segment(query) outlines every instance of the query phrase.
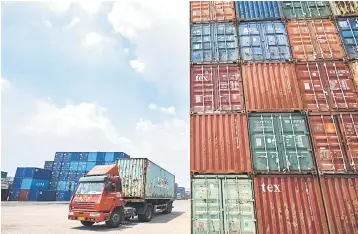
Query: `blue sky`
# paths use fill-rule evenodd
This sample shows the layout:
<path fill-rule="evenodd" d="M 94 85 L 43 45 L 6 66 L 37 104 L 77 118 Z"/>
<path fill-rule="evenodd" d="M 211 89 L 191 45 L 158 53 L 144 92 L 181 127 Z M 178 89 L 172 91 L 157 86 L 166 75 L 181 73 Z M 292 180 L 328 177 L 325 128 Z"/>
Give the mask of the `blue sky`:
<path fill-rule="evenodd" d="M 43 166 L 43 161 L 53 158 L 55 151 L 125 151 L 136 157 L 148 157 L 174 173 L 181 184 L 189 187 L 189 39 L 188 2 L 178 3 L 173 14 L 173 3 L 169 4 L 164 1 L 152 1 L 147 3 L 139 0 L 125 0 L 115 3 L 86 1 L 86 3 L 61 1 L 53 2 L 2 2 L 2 39 L 1 43 L 2 67 L 1 91 L 2 95 L 2 169 L 13 175 L 17 166 Z"/>

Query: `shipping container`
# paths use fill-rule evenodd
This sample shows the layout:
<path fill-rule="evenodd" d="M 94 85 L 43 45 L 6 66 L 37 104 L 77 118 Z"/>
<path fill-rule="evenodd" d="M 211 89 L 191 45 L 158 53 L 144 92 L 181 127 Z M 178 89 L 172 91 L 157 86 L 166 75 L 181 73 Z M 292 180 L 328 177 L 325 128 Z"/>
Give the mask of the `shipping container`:
<path fill-rule="evenodd" d="M 38 192 L 37 197 L 37 201 L 56 201 L 56 191 L 46 190 L 41 190 L 39 191 Z"/>
<path fill-rule="evenodd" d="M 53 169 L 54 170 L 60 170 L 62 165 L 62 163 L 56 162 L 54 162 Z"/>
<path fill-rule="evenodd" d="M 87 162 L 86 168 L 86 172 L 87 171 L 91 170 L 95 165 L 96 167 L 96 162 Z M 111 161 L 111 164 L 115 163 L 113 162 L 115 161 Z"/>
<path fill-rule="evenodd" d="M 9 197 L 9 201 L 18 201 L 19 197 L 20 189 L 11 189 L 10 192 Z"/>
<path fill-rule="evenodd" d="M 15 174 L 15 178 L 23 178 L 25 176 L 25 172 L 26 168 L 24 167 L 17 167 L 16 173 Z"/>
<path fill-rule="evenodd" d="M 251 166 L 251 160 L 249 146 L 247 123 L 247 119 L 245 114 L 222 114 L 218 115 L 190 115 L 190 169 L 191 173 L 213 174 L 230 173 L 247 173 L 252 171 Z"/>
<path fill-rule="evenodd" d="M 245 94 L 245 104 L 247 112 L 277 112 L 301 110 L 303 109 L 301 98 L 297 81 L 294 65 L 290 63 L 247 63 L 242 65 L 243 82 Z"/>
<path fill-rule="evenodd" d="M 191 1 L 190 4 L 190 11 L 191 23 L 208 23 L 213 21 L 217 22 L 234 21 L 235 19 L 235 15 L 234 2 L 232 1 Z"/>
<path fill-rule="evenodd" d="M 114 152 L 114 159 L 125 158 L 129 158 L 131 157 L 127 154 L 123 152 Z"/>
<path fill-rule="evenodd" d="M 36 189 L 31 189 L 28 194 L 27 201 L 37 201 L 38 191 L 40 190 Z"/>
<path fill-rule="evenodd" d="M 105 153 L 103 152 L 97 152 L 97 157 L 96 161 L 105 161 Z"/>
<path fill-rule="evenodd" d="M 1 179 L 6 178 L 8 173 L 8 172 L 1 171 Z"/>
<path fill-rule="evenodd" d="M 177 187 L 176 199 L 179 200 L 183 200 L 185 197 L 185 188 L 183 187 Z"/>
<path fill-rule="evenodd" d="M 191 54 L 191 62 L 196 64 L 205 63 L 213 63 L 217 62 L 224 63 L 232 63 L 238 61 L 238 49 L 237 34 L 236 29 L 233 23 L 214 23 L 210 24 L 199 24 L 191 25 L 190 34 L 191 32 L 191 44 L 190 48 Z"/>
<path fill-rule="evenodd" d="M 69 170 L 72 171 L 77 171 L 78 169 L 79 162 L 77 161 L 73 161 L 70 163 L 70 167 Z"/>
<path fill-rule="evenodd" d="M 21 188 L 22 190 L 37 189 L 48 189 L 49 181 L 49 180 L 38 179 L 28 178 L 24 178 L 22 181 Z"/>
<path fill-rule="evenodd" d="M 244 21 L 263 20 L 261 21 L 267 20 L 281 19 L 280 8 L 279 3 L 276 1 L 236 1 L 236 14 L 239 21 Z"/>
<path fill-rule="evenodd" d="M 54 165 L 54 161 L 45 161 L 44 168 L 44 169 L 48 170 L 52 170 Z"/>
<path fill-rule="evenodd" d="M 59 175 L 59 180 L 67 180 L 68 179 L 69 171 L 66 171 L 62 170 Z"/>
<path fill-rule="evenodd" d="M 10 193 L 10 189 L 1 189 L 1 201 L 7 201 L 9 198 Z"/>
<path fill-rule="evenodd" d="M 80 153 L 79 154 L 79 161 L 88 161 L 88 154 L 90 154 L 86 152 L 82 152 Z"/>
<path fill-rule="evenodd" d="M 254 178 L 254 189 L 257 220 L 258 234 L 264 234 L 268 233 L 273 234 L 299 233 L 324 234 L 328 234 L 328 227 L 318 179 L 316 176 L 298 175 L 259 175 Z"/>
<path fill-rule="evenodd" d="M 243 175 L 202 175 L 193 177 L 191 181 L 192 193 L 191 213 L 192 217 L 192 234 L 217 233 L 237 233 L 254 234 L 256 233 L 255 222 L 255 215 L 253 195 L 252 180 Z"/>
<path fill-rule="evenodd" d="M 66 152 L 64 153 L 63 154 L 63 158 L 62 162 L 70 162 L 71 161 L 71 157 L 72 153 L 70 152 Z"/>
<path fill-rule="evenodd" d="M 280 21 L 260 21 L 258 22 L 244 22 L 240 23 L 238 27 L 238 31 L 240 50 L 240 58 L 244 61 L 262 61 L 266 62 L 281 61 L 287 61 L 291 59 L 291 55 L 290 48 L 288 40 L 286 28 L 284 23 Z"/>
<path fill-rule="evenodd" d="M 239 112 L 243 112 L 244 108 L 243 89 L 240 68 L 234 64 L 218 65 L 220 64 L 212 65 L 193 65 L 190 70 L 191 76 L 190 74 L 191 113 Z"/>
<path fill-rule="evenodd" d="M 76 180 L 76 178 L 77 172 L 71 171 L 70 171 L 68 175 L 68 179 L 71 180 Z"/>
<path fill-rule="evenodd" d="M 28 197 L 30 190 L 26 189 L 21 189 L 19 193 L 18 200 L 21 201 L 28 201 Z"/>
<path fill-rule="evenodd" d="M 297 113 L 253 113 L 249 115 L 249 128 L 250 146 L 252 156 L 254 172 L 283 173 L 315 172 L 311 142 L 309 131 L 307 127 L 305 114 Z"/>
<path fill-rule="evenodd" d="M 336 61 L 334 62 L 320 62 L 298 63 L 295 65 L 297 77 L 303 102 L 304 109 L 311 111 L 334 111 L 356 109 L 358 108 L 358 101 L 357 92 L 354 86 L 353 77 L 347 65 L 343 62 Z"/>
<path fill-rule="evenodd" d="M 27 167 L 25 170 L 24 177 L 29 178 L 40 179 L 49 180 L 51 177 L 52 172 L 51 170 L 47 170 L 39 168 L 33 168 Z"/>
<path fill-rule="evenodd" d="M 16 189 L 20 189 L 21 187 L 23 178 L 14 178 L 13 185 L 12 183 L 12 188 Z"/>
<path fill-rule="evenodd" d="M 79 153 L 75 152 L 73 152 L 72 154 L 71 152 L 70 159 L 71 163 L 73 161 L 79 161 Z"/>
<path fill-rule="evenodd" d="M 109 164 L 105 164 L 105 162 L 103 161 L 96 161 L 96 165 L 109 165 L 114 163 L 110 162 L 106 162 Z"/>
<path fill-rule="evenodd" d="M 49 189 L 52 190 L 56 190 L 57 188 L 58 182 L 56 181 L 50 181 L 49 184 Z"/>
<path fill-rule="evenodd" d="M 61 163 L 63 159 L 64 155 L 64 153 L 62 152 L 57 152 L 55 153 L 54 162 Z"/>
<path fill-rule="evenodd" d="M 62 163 L 61 170 L 61 171 L 64 170 L 70 170 L 71 166 L 72 161 L 71 163 L 71 161 L 67 162 Z"/>
<path fill-rule="evenodd" d="M 72 196 L 72 193 L 69 191 L 57 191 L 56 194 L 56 201 L 70 201 Z"/>
<path fill-rule="evenodd" d="M 174 199 L 175 197 L 174 190 L 175 176 L 169 172 L 154 163 L 148 159 L 144 158 L 133 158 L 129 159 L 118 159 L 118 165 L 120 177 L 122 179 L 123 195 L 126 198 L 151 199 Z"/>
<path fill-rule="evenodd" d="M 86 160 L 91 161 L 97 161 L 97 153 L 95 152 L 89 152 L 88 157 L 88 159 Z"/>
<path fill-rule="evenodd" d="M 291 20 L 287 22 L 287 27 L 288 35 L 290 42 L 293 58 L 298 61 L 315 61 L 324 59 L 325 60 L 336 60 L 345 58 L 346 56 L 343 49 L 341 39 L 337 31 L 337 29 L 333 21 L 328 19 L 322 19 L 318 20 Z"/>
<path fill-rule="evenodd" d="M 346 18 L 338 19 L 337 22 L 338 27 L 343 43 L 348 58 L 353 59 L 358 59 L 358 17 L 354 17 L 350 18 Z"/>
<path fill-rule="evenodd" d="M 332 15 L 330 7 L 328 1 L 284 1 L 280 2 L 283 14 L 286 19 L 297 19 L 318 18 L 328 18 Z"/>
<path fill-rule="evenodd" d="M 325 204 L 327 217 L 328 217 L 328 223 L 331 234 L 339 234 L 343 233 L 347 234 L 352 233 L 357 233 L 357 229 L 358 217 L 357 218 L 358 208 L 357 204 L 358 198 L 358 176 L 342 175 L 330 176 L 326 175 L 321 178 L 321 183 L 323 198 Z"/>
<path fill-rule="evenodd" d="M 109 161 L 114 162 L 114 152 L 106 152 L 105 155 L 105 161 Z"/>
<path fill-rule="evenodd" d="M 350 70 L 352 74 L 354 81 L 356 90 L 358 90 L 358 61 L 350 61 L 349 64 Z"/>
<path fill-rule="evenodd" d="M 358 2 L 356 1 L 330 1 L 331 9 L 334 15 L 337 16 L 357 16 L 358 14 Z"/>
<path fill-rule="evenodd" d="M 78 169 L 76 170 L 81 171 L 86 171 L 87 167 L 87 162 L 79 162 L 78 167 Z"/>

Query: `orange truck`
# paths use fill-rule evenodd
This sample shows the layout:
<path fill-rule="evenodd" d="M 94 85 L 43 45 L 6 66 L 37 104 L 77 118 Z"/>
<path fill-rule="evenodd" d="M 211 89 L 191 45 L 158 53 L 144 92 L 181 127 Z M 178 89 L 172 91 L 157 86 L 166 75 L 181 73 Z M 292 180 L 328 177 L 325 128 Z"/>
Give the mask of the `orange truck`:
<path fill-rule="evenodd" d="M 125 220 L 129 220 L 137 216 L 140 221 L 149 222 L 152 218 L 153 213 L 159 212 L 167 214 L 171 213 L 175 196 L 174 186 L 175 176 L 152 162 L 145 158 L 130 158 L 126 159 L 118 159 L 114 165 L 98 165 L 88 172 L 85 177 L 80 178 L 77 188 L 71 199 L 69 206 L 68 219 L 80 221 L 85 226 L 92 226 L 94 223 L 105 222 L 108 228 L 114 228 L 119 226 Z"/>

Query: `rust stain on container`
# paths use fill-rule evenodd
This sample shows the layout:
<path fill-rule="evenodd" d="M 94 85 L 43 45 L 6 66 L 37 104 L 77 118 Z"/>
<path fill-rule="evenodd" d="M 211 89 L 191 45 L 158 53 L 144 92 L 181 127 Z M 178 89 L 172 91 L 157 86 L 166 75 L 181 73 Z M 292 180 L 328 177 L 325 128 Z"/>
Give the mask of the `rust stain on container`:
<path fill-rule="evenodd" d="M 233 65 L 193 65 L 191 68 L 190 84 L 191 102 L 191 113 L 208 113 L 228 111 L 229 112 L 240 112 L 244 111 L 244 103 L 242 82 L 240 69 L 237 65 L 231 64 Z"/>
<path fill-rule="evenodd" d="M 353 83 L 353 78 L 348 67 L 345 63 L 336 61 L 337 62 L 301 62 L 296 64 L 295 68 L 298 81 L 304 109 L 312 111 L 328 111 L 332 110 L 334 111 L 341 110 L 358 109 L 358 99 L 356 90 Z"/>
<path fill-rule="evenodd" d="M 346 56 L 344 50 L 342 46 L 341 40 L 336 27 L 333 21 L 328 19 L 318 19 L 316 20 L 291 20 L 287 22 L 287 28 L 290 42 L 292 49 L 293 56 L 296 60 L 301 61 L 313 61 L 323 59 L 341 59 Z"/>
<path fill-rule="evenodd" d="M 289 63 L 247 63 L 242 66 L 243 81 L 244 85 L 245 99 L 246 110 L 250 112 L 252 111 L 261 112 L 276 112 L 302 110 L 303 107 L 296 76 L 294 69 L 294 65 Z"/>
<path fill-rule="evenodd" d="M 282 234 L 295 233 L 299 234 L 303 233 L 310 234 L 328 234 L 328 227 L 323 204 L 322 197 L 320 190 L 318 178 L 314 176 L 300 175 L 302 176 L 284 175 L 280 176 L 276 175 L 259 175 L 254 178 L 256 209 L 259 234 Z"/>
<path fill-rule="evenodd" d="M 357 91 L 358 89 L 358 62 L 354 61 L 350 62 L 349 61 L 349 66 L 351 70 L 353 77 L 356 89 Z"/>
<path fill-rule="evenodd" d="M 248 134 L 247 119 L 245 114 L 221 114 L 219 115 L 192 115 L 190 118 L 190 167 L 191 173 L 218 173 L 234 173 L 251 172 L 251 159 L 250 155 Z"/>
<path fill-rule="evenodd" d="M 235 13 L 234 2 L 232 1 L 191 1 L 190 4 L 190 12 L 191 22 L 194 23 L 206 23 L 214 21 L 219 22 L 229 21 L 233 21 L 235 18 Z"/>
<path fill-rule="evenodd" d="M 326 209 L 326 213 L 328 218 L 328 222 L 329 228 L 331 234 L 353 234 L 358 233 L 358 176 L 341 175 L 329 176 L 327 175 L 321 178 L 321 182 L 323 197 Z"/>

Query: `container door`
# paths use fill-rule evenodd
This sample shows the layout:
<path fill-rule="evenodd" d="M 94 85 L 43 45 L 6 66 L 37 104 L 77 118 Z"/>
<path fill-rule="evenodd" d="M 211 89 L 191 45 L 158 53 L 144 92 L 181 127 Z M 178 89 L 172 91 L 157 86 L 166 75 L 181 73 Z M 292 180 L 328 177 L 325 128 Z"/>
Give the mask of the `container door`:
<path fill-rule="evenodd" d="M 358 90 L 358 62 L 353 61 L 349 63 L 350 69 L 353 76 L 354 81 L 356 89 Z"/>
<path fill-rule="evenodd" d="M 212 39 L 212 33 L 213 35 L 212 29 L 213 29 L 210 24 L 200 24 L 196 25 L 192 25 L 191 28 L 191 62 L 196 63 L 210 62 L 214 60 L 214 47 Z"/>
<path fill-rule="evenodd" d="M 214 25 L 213 23 L 214 31 L 214 36 L 213 40 L 215 43 L 215 61 L 228 63 L 226 62 L 235 62 L 238 60 L 237 39 L 237 35 L 235 27 L 233 23 L 215 23 Z"/>
<path fill-rule="evenodd" d="M 222 199 L 221 186 L 220 179 L 193 179 L 192 182 L 192 233 L 195 234 L 220 233 L 224 233 L 223 225 L 222 208 Z"/>
<path fill-rule="evenodd" d="M 347 56 L 351 58 L 352 59 L 357 59 L 358 57 L 358 19 L 357 17 L 355 18 L 349 18 L 339 19 L 338 22 L 338 27 L 341 35 Z"/>
<path fill-rule="evenodd" d="M 225 233 L 237 233 L 254 234 L 256 233 L 255 222 L 255 217 L 252 181 L 247 179 L 226 179 L 226 178 L 222 180 L 222 186 L 224 217 L 224 223 Z"/>
<path fill-rule="evenodd" d="M 272 114 L 256 114 L 249 117 L 250 144 L 253 160 L 254 170 L 261 171 L 280 171 L 284 167 L 284 163 L 280 157 L 279 148 L 278 143 L 276 137 L 279 130 L 276 122 Z"/>
<path fill-rule="evenodd" d="M 235 18 L 235 12 L 234 5 L 234 1 L 212 1 L 210 5 L 211 9 L 211 20 L 214 21 L 233 21 Z"/>
<path fill-rule="evenodd" d="M 145 193 L 144 185 L 145 183 L 145 173 L 147 161 L 146 159 L 121 159 L 123 160 L 118 160 L 118 165 L 119 169 L 120 177 L 122 180 L 122 185 L 124 197 L 137 197 L 141 198 L 144 197 Z"/>
<path fill-rule="evenodd" d="M 354 109 L 358 108 L 358 101 L 357 92 L 354 86 L 353 79 L 350 73 L 348 66 L 341 62 L 327 62 L 323 64 L 324 73 L 327 78 L 330 92 L 330 104 L 333 109 L 344 110 Z"/>
<path fill-rule="evenodd" d="M 262 48 L 263 44 L 260 33 L 260 23 L 240 23 L 239 27 L 240 45 L 240 52 L 241 58 L 245 61 L 262 61 L 264 60 L 264 56 L 263 52 L 264 48 Z"/>
<path fill-rule="evenodd" d="M 312 151 L 309 134 L 304 116 L 300 114 L 281 114 L 277 119 L 280 132 L 280 142 L 282 139 L 282 158 L 284 162 L 284 170 L 291 171 L 310 171 L 314 170 L 313 158 Z"/>
<path fill-rule="evenodd" d="M 208 23 L 210 20 L 210 2 L 208 1 L 192 1 L 190 2 L 191 22 L 196 23 Z"/>
<path fill-rule="evenodd" d="M 342 114 L 338 116 L 339 120 L 340 128 L 342 133 L 343 141 L 344 145 L 346 149 L 350 170 L 357 171 L 358 169 L 358 114 Z"/>
<path fill-rule="evenodd" d="M 344 156 L 344 152 L 342 147 L 342 143 L 339 134 L 338 125 L 337 125 L 333 115 L 319 115 L 315 116 L 309 116 L 309 123 L 312 135 L 312 141 L 315 149 L 315 153 L 317 161 L 317 165 L 320 172 L 343 172 L 347 171 L 346 165 L 346 160 Z"/>
<path fill-rule="evenodd" d="M 306 9 L 307 13 L 306 17 L 311 18 L 326 18 L 330 16 L 331 16 L 331 12 L 328 1 L 307 1 L 306 4 Z"/>
<path fill-rule="evenodd" d="M 282 1 L 281 4 L 284 17 L 288 19 L 301 18 L 305 18 L 307 13 L 306 10 L 306 3 L 302 1 Z"/>

